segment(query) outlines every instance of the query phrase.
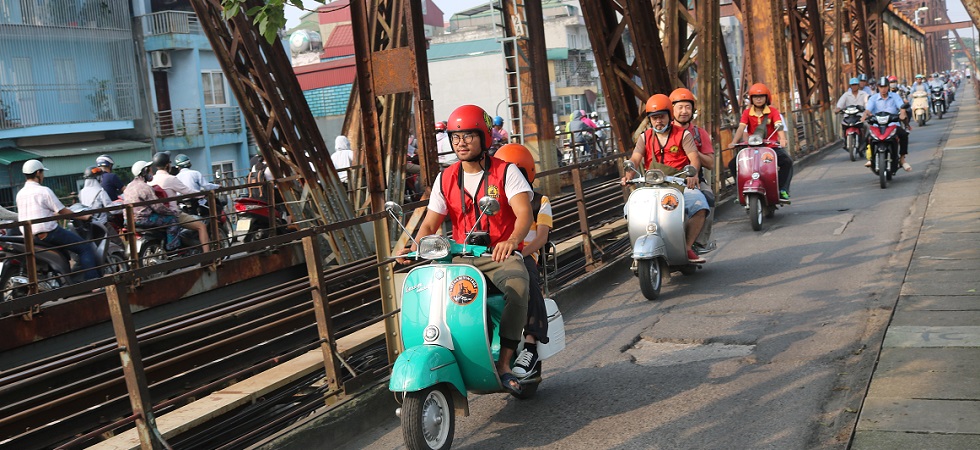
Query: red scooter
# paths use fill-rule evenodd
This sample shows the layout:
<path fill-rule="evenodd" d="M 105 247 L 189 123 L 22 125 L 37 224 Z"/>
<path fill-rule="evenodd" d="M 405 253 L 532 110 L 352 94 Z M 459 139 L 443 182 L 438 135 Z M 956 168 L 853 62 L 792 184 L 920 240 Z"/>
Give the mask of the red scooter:
<path fill-rule="evenodd" d="M 868 146 L 872 163 L 871 170 L 879 177 L 880 189 L 886 189 L 888 183 L 899 170 L 899 150 L 898 129 L 901 125 L 899 121 L 899 115 L 885 112 L 879 112 L 874 117 L 869 127 L 870 132 Z"/>
<path fill-rule="evenodd" d="M 257 199 L 246 197 L 239 197 L 234 200 L 234 207 L 239 216 L 236 229 L 240 232 L 246 232 L 242 242 L 248 243 L 254 240 L 263 239 L 269 236 L 270 222 L 270 216 L 274 218 L 277 235 L 286 232 L 286 225 L 287 225 L 286 214 L 281 210 L 277 208 L 272 208 L 264 201 Z"/>
<path fill-rule="evenodd" d="M 739 150 L 737 154 L 737 181 L 738 201 L 748 212 L 752 229 L 758 232 L 762 227 L 763 219 L 772 217 L 776 209 L 781 205 L 787 205 L 791 202 L 779 199 L 778 170 L 776 151 L 766 145 L 775 143 L 758 136 L 754 135 L 748 137 L 747 142 L 735 144 L 735 148 Z"/>

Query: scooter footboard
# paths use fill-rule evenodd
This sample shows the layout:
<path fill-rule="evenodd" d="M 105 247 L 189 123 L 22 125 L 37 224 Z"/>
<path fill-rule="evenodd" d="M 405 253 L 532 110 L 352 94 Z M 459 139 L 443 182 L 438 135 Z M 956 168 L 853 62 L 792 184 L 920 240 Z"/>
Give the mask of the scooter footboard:
<path fill-rule="evenodd" d="M 443 347 L 435 345 L 422 345 L 410 348 L 398 356 L 393 366 L 389 384 L 389 389 L 393 392 L 415 392 L 440 383 L 450 383 L 461 396 L 466 396 L 466 388 L 457 362 L 451 351 Z"/>

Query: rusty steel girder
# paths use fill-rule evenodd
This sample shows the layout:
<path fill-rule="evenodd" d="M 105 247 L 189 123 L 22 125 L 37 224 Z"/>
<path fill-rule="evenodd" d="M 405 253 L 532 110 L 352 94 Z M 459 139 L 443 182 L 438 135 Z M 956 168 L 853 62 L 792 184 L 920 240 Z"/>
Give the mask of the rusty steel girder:
<path fill-rule="evenodd" d="M 873 73 L 872 58 L 873 60 L 873 50 L 868 30 L 867 9 L 864 0 L 845 0 L 847 8 L 847 22 L 849 25 L 850 35 L 849 44 L 855 67 L 855 75 L 864 74 L 870 77 Z"/>
<path fill-rule="evenodd" d="M 332 163 L 329 152 L 320 134 L 283 48 L 278 42 L 271 44 L 262 37 L 246 14 L 238 14 L 227 20 L 223 17 L 220 0 L 190 0 L 191 4 L 237 99 L 258 146 L 273 175 L 279 180 L 292 175 L 299 175 L 303 181 L 280 181 L 277 186 L 286 201 L 295 222 L 304 227 L 354 219 L 353 209 Z M 338 262 L 342 263 L 363 258 L 371 254 L 364 235 L 358 226 L 330 233 L 325 236 Z M 261 6 L 260 0 L 249 0 L 243 9 Z M 309 197 L 308 208 L 301 201 Z"/>
<path fill-rule="evenodd" d="M 614 132 L 620 149 L 627 151 L 633 147 L 633 133 L 646 117 L 642 114 L 644 103 L 653 93 L 670 92 L 672 84 L 660 39 L 660 34 L 650 2 L 642 0 L 581 0 L 582 11 L 599 71 L 602 86 Z"/>
<path fill-rule="evenodd" d="M 813 107 L 823 109 L 830 101 L 826 77 L 827 69 L 825 58 L 822 18 L 820 13 L 822 9 L 816 0 L 808 0 L 802 5 L 794 0 L 790 0 L 787 9 L 795 76 L 802 109 L 809 110 Z"/>

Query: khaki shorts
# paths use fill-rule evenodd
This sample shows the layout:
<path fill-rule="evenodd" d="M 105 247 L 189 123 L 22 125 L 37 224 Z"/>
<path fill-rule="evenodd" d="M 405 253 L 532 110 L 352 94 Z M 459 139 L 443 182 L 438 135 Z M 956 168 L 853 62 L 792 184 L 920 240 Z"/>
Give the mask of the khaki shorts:
<path fill-rule="evenodd" d="M 178 221 L 180 225 L 185 228 L 194 228 L 195 224 L 199 224 L 204 225 L 200 218 L 186 213 L 181 211 L 178 216 Z"/>

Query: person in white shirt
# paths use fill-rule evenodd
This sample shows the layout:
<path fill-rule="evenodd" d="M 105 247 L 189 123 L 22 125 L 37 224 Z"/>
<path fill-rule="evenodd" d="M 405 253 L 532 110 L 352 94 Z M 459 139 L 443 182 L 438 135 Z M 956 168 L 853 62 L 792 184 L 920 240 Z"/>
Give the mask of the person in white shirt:
<path fill-rule="evenodd" d="M 352 165 L 354 156 L 349 139 L 346 136 L 340 135 L 335 138 L 335 150 L 331 157 L 334 167 L 338 174 L 340 181 L 346 185 L 349 177 L 349 169 Z"/>
<path fill-rule="evenodd" d="M 178 154 L 174 160 L 174 164 L 179 170 L 176 176 L 184 185 L 191 189 L 198 191 L 214 190 L 220 188 L 220 185 L 207 181 L 199 171 L 191 169 L 192 163 L 189 157 L 183 154 Z"/>
<path fill-rule="evenodd" d="M 445 168 L 457 162 L 458 158 L 452 148 L 449 137 L 446 131 L 448 126 L 443 122 L 436 122 L 435 126 L 438 160 L 441 167 Z"/>
<path fill-rule="evenodd" d="M 102 172 L 100 168 L 93 166 L 86 169 L 83 174 L 84 186 L 79 192 L 79 203 L 87 209 L 99 209 L 111 206 L 113 202 L 101 184 L 100 176 Z M 108 218 L 108 213 L 101 213 L 93 214 L 92 221 L 105 224 Z"/>
<path fill-rule="evenodd" d="M 850 89 L 843 94 L 836 103 L 835 113 L 839 113 L 848 106 L 859 106 L 862 112 L 866 105 L 869 98 L 868 94 L 862 90 L 859 89 L 859 79 L 855 77 L 850 79 Z M 846 136 L 846 131 L 847 127 L 841 122 L 842 136 Z M 863 138 L 863 131 L 859 136 L 859 138 Z M 859 143 L 859 147 L 863 144 Z"/>
<path fill-rule="evenodd" d="M 165 152 L 159 152 L 153 155 L 153 167 L 156 171 L 152 179 L 148 184 L 152 186 L 158 186 L 164 190 L 169 198 L 180 195 L 186 195 L 198 193 L 199 191 L 189 188 L 176 177 L 170 174 L 171 162 L 169 153 Z M 202 244 L 210 242 L 206 227 L 199 217 L 193 216 L 181 211 L 178 216 L 179 223 L 184 228 L 196 231 Z M 169 202 L 168 205 L 171 209 L 177 209 L 176 202 Z M 202 245 L 201 250 L 205 252 L 209 251 L 209 245 Z"/>
<path fill-rule="evenodd" d="M 66 208 L 50 188 L 40 185 L 43 181 L 45 168 L 39 160 L 28 160 L 23 164 L 22 172 L 26 179 L 24 187 L 16 194 L 19 221 L 30 221 L 47 218 L 57 215 L 67 215 L 74 214 L 70 209 Z M 97 262 L 97 252 L 95 244 L 91 242 L 86 242 L 77 234 L 58 225 L 57 221 L 49 221 L 32 225 L 31 230 L 36 241 L 48 246 L 62 246 L 69 251 L 78 255 L 80 268 L 84 271 L 84 280 L 90 280 L 100 277 L 99 272 L 96 268 Z M 90 220 L 90 215 L 76 216 L 81 220 Z"/>

